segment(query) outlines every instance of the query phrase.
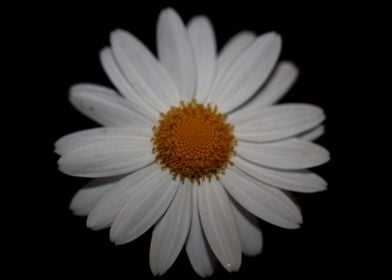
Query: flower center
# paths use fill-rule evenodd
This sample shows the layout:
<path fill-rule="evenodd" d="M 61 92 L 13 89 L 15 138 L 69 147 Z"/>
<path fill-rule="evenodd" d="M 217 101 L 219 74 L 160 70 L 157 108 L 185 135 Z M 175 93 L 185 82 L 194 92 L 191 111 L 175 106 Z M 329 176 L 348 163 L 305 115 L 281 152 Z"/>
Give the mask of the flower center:
<path fill-rule="evenodd" d="M 236 144 L 236 140 L 233 134 L 233 126 L 226 122 L 226 116 L 217 111 L 217 106 L 213 107 L 209 105 L 205 106 L 194 101 L 187 103 L 182 102 L 179 107 L 173 107 L 165 113 L 161 113 L 161 117 L 157 126 L 153 126 L 153 151 L 156 155 L 156 161 L 160 163 L 163 169 L 168 168 L 174 179 L 179 176 L 182 182 L 187 178 L 192 182 L 196 181 L 200 184 L 201 180 L 210 179 L 214 176 L 219 179 L 219 174 L 223 173 L 230 163 L 230 159 L 234 153 L 234 148 Z"/>

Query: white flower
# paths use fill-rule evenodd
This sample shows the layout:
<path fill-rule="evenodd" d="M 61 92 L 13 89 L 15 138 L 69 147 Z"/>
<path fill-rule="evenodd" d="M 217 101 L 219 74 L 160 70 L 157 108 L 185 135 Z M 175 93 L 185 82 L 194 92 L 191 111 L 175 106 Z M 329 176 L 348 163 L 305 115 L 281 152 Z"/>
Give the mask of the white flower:
<path fill-rule="evenodd" d="M 311 142 L 323 133 L 324 113 L 319 107 L 305 104 L 292 104 L 274 105 L 289 89 L 297 77 L 298 69 L 289 62 L 277 62 L 281 47 L 281 37 L 274 32 L 256 36 L 250 32 L 242 32 L 233 37 L 217 55 L 214 31 L 208 19 L 203 16 L 194 17 L 186 27 L 173 9 L 161 11 L 157 27 L 158 59 L 134 36 L 122 30 L 113 31 L 110 38 L 111 46 L 102 50 L 100 57 L 104 69 L 120 94 L 103 86 L 84 84 L 72 86 L 69 99 L 77 109 L 104 127 L 69 134 L 56 142 L 56 152 L 61 156 L 58 163 L 60 171 L 73 176 L 95 178 L 75 195 L 70 206 L 76 215 L 87 215 L 87 227 L 96 230 L 110 227 L 110 239 L 116 244 L 123 244 L 134 240 L 153 226 L 150 254 L 150 266 L 154 275 L 161 275 L 169 269 L 184 246 L 194 271 L 204 277 L 212 274 L 217 259 L 228 271 L 237 271 L 241 264 L 241 254 L 256 255 L 261 252 L 263 240 L 257 217 L 282 228 L 297 229 L 303 221 L 299 209 L 285 191 L 312 192 L 324 190 L 327 182 L 307 169 L 325 163 L 330 158 L 327 150 Z"/>

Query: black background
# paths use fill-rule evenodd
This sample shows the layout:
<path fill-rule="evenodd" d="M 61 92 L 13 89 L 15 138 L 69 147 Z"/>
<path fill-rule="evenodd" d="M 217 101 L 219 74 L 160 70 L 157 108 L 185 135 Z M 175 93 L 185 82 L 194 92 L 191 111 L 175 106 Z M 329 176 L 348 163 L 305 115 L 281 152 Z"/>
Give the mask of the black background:
<path fill-rule="evenodd" d="M 65 176 L 56 170 L 57 157 L 53 152 L 53 144 L 56 139 L 71 132 L 97 126 L 73 109 L 68 101 L 68 89 L 73 83 L 90 82 L 111 86 L 100 65 L 98 55 L 100 49 L 107 45 L 110 31 L 117 28 L 123 28 L 133 33 L 155 52 L 155 27 L 159 11 L 168 6 L 175 8 L 186 22 L 194 15 L 205 14 L 213 21 L 220 48 L 233 34 L 246 28 L 260 34 L 274 29 L 284 37 L 281 59 L 293 61 L 300 68 L 300 75 L 296 84 L 283 101 L 308 102 L 324 107 L 327 115 L 326 126 L 327 132 L 318 142 L 330 150 L 332 159 L 328 164 L 314 169 L 329 182 L 328 192 L 295 195 L 303 210 L 304 224 L 299 230 L 284 230 L 262 222 L 265 243 L 261 255 L 251 258 L 244 256 L 240 272 L 230 274 L 218 265 L 212 279 L 273 279 L 291 275 L 296 277 L 317 279 L 322 276 L 348 275 L 365 272 L 369 265 L 361 262 L 369 258 L 368 249 L 375 241 L 366 239 L 368 229 L 377 227 L 363 203 L 364 186 L 368 184 L 364 175 L 366 170 L 357 151 L 363 144 L 355 135 L 364 127 L 374 130 L 370 125 L 362 122 L 364 104 L 373 106 L 368 102 L 370 93 L 364 84 L 367 71 L 381 71 L 377 68 L 364 67 L 374 59 L 366 54 L 374 44 L 383 45 L 375 34 L 384 26 L 386 17 L 368 7 L 324 1 L 317 4 L 291 4 L 281 2 L 249 3 L 240 0 L 233 4 L 216 2 L 207 4 L 197 3 L 150 2 L 136 3 L 130 2 L 122 5 L 111 2 L 86 6 L 66 4 L 23 6 L 23 11 L 9 10 L 14 16 L 6 23 L 11 27 L 8 46 L 16 53 L 12 57 L 15 62 L 9 72 L 17 77 L 13 83 L 14 89 L 10 95 L 16 95 L 23 112 L 23 121 L 16 120 L 18 129 L 23 129 L 18 151 L 23 153 L 13 158 L 25 175 L 18 173 L 15 200 L 24 207 L 14 207 L 15 218 L 7 231 L 16 242 L 9 259 L 20 267 L 13 272 L 23 272 L 56 278 L 60 275 L 111 276 L 123 276 L 130 279 L 152 279 L 148 261 L 148 254 L 151 231 L 129 244 L 117 247 L 109 241 L 108 230 L 94 232 L 85 228 L 85 218 L 76 217 L 68 210 L 69 200 L 87 180 Z M 183 252 L 162 279 L 184 278 L 198 279 Z"/>

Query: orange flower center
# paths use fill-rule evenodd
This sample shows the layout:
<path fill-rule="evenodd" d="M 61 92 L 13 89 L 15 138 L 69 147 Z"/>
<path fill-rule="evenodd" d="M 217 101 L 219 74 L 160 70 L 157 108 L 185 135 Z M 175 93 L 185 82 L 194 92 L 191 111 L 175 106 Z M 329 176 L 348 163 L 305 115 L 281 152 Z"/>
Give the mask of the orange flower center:
<path fill-rule="evenodd" d="M 181 103 L 179 107 L 172 107 L 167 113 L 162 113 L 158 125 L 153 127 L 153 151 L 156 155 L 156 161 L 159 162 L 163 169 L 169 169 L 174 178 L 180 177 L 182 183 L 186 177 L 192 182 L 195 181 L 199 183 L 206 179 L 210 180 L 213 176 L 219 179 L 219 174 L 223 173 L 230 163 L 230 159 L 234 154 L 234 149 L 236 142 L 233 132 L 233 126 L 226 122 L 226 116 L 217 111 L 217 106 L 213 107 L 209 105 L 205 106 L 194 101 L 187 103 Z"/>

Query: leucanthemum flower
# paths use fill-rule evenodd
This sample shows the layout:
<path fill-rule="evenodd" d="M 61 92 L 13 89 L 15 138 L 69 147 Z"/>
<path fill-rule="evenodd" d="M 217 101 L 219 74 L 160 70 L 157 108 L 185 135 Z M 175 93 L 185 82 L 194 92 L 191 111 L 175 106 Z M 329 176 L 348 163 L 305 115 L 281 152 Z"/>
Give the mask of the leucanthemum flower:
<path fill-rule="evenodd" d="M 87 215 L 87 226 L 94 230 L 110 227 L 110 239 L 116 244 L 124 244 L 132 241 L 153 227 L 150 255 L 150 266 L 154 275 L 161 275 L 168 270 L 184 246 L 193 269 L 202 277 L 212 275 L 217 259 L 229 272 L 240 269 L 242 253 L 253 256 L 261 252 L 263 240 L 257 217 L 280 227 L 291 229 L 298 228 L 302 222 L 301 211 L 285 191 L 314 192 L 325 190 L 327 182 L 307 169 L 325 163 L 329 158 L 328 151 L 311 142 L 323 133 L 324 113 L 319 107 L 306 104 L 290 104 L 274 105 L 289 89 L 297 77 L 298 69 L 290 62 L 277 62 L 281 47 L 281 37 L 274 31 L 260 36 L 246 31 L 236 34 L 217 55 L 214 32 L 209 20 L 203 16 L 194 17 L 186 27 L 173 9 L 165 9 L 160 14 L 157 26 L 158 59 L 136 37 L 122 30 L 113 31 L 110 37 L 111 46 L 103 49 L 100 56 L 103 67 L 117 91 L 99 85 L 79 84 L 71 87 L 70 100 L 79 111 L 103 126 L 70 134 L 56 141 L 56 152 L 61 156 L 58 162 L 60 171 L 73 176 L 95 178 L 75 195 L 70 206 L 75 215 Z"/>

